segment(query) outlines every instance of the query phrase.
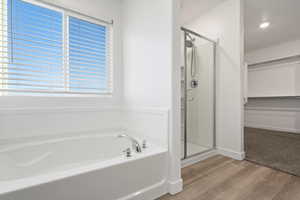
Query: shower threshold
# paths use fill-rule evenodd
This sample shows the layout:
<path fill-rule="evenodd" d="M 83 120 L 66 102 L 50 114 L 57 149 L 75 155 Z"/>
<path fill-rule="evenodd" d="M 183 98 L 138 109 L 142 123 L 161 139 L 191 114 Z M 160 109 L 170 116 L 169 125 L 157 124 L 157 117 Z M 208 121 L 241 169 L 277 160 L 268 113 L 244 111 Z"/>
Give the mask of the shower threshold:
<path fill-rule="evenodd" d="M 211 148 L 203 146 L 189 142 L 187 142 L 187 155 L 190 156 L 202 153 L 202 152 L 206 152 L 211 149 Z M 181 148 L 181 158 L 185 157 L 184 156 L 184 141 L 182 141 Z"/>

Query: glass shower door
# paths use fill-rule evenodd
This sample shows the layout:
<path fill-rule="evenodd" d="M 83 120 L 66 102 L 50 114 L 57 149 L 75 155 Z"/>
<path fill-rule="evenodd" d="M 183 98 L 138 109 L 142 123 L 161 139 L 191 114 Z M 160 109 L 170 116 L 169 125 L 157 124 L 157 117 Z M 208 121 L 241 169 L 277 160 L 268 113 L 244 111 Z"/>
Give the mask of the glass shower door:
<path fill-rule="evenodd" d="M 184 135 L 183 140 L 184 146 L 183 150 L 184 152 L 183 157 L 186 158 L 208 151 L 214 148 L 214 124 L 215 116 L 214 118 L 215 98 L 215 70 L 215 48 L 214 43 L 191 33 L 185 32 L 185 48 L 184 52 L 185 56 L 185 68 L 184 92 L 185 96 L 184 101 L 185 106 L 184 115 Z"/>

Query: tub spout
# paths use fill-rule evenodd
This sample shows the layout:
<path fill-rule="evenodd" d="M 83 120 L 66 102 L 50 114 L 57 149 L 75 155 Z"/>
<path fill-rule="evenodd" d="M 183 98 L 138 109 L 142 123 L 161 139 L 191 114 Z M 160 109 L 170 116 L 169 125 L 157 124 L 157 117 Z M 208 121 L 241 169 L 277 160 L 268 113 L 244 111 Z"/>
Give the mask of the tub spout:
<path fill-rule="evenodd" d="M 137 153 L 141 153 L 142 151 L 141 146 L 137 140 L 132 137 L 127 135 L 128 134 L 121 134 L 117 136 L 120 138 L 125 138 L 131 141 L 133 150 Z"/>

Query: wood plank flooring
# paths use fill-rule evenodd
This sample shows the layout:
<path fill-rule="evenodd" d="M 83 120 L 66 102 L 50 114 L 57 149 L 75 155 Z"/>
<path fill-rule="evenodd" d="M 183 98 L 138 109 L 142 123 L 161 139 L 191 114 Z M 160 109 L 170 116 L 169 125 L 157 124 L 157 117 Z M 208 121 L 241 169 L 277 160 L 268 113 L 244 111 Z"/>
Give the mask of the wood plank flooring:
<path fill-rule="evenodd" d="M 300 200 L 300 178 L 286 173 L 262 166 L 246 161 L 238 161 L 219 155 L 182 169 L 182 175 L 184 184 L 184 188 L 182 192 L 176 195 L 165 195 L 157 200 Z"/>

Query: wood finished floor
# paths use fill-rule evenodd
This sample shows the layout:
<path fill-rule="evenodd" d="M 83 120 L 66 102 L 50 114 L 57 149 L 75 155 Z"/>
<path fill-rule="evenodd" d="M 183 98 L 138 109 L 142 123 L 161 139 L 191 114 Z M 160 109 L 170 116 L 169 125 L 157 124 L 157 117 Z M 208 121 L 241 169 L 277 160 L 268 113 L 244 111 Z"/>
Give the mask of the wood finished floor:
<path fill-rule="evenodd" d="M 246 161 L 238 161 L 222 156 L 215 156 L 213 157 L 201 162 L 182 169 L 182 175 L 184 184 L 184 188 L 182 192 L 174 196 L 166 195 L 157 200 L 300 200 L 300 177 L 298 177 L 265 167 Z"/>

